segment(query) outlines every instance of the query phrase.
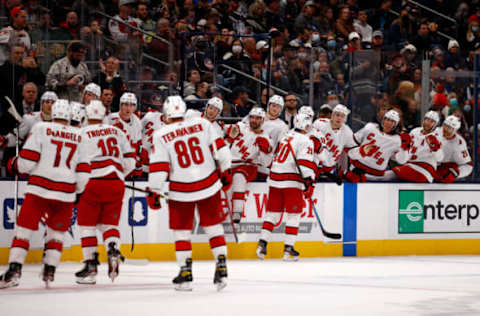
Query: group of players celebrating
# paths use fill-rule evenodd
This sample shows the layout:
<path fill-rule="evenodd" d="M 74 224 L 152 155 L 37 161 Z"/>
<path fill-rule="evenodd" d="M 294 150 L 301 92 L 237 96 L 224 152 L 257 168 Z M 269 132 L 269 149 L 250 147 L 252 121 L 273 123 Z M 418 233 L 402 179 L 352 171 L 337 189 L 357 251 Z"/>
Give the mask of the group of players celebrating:
<path fill-rule="evenodd" d="M 298 232 L 301 212 L 307 200 L 311 199 L 316 181 L 325 175 L 356 182 L 400 179 L 426 183 L 435 181 L 449 183 L 471 174 L 472 168 L 465 140 L 457 133 L 461 122 L 454 116 L 447 117 L 439 128 L 440 115 L 433 111 L 426 112 L 422 125 L 409 133 L 399 132 L 400 114 L 394 110 L 387 111 L 379 123 L 369 123 L 355 134 L 345 123 L 350 111 L 342 104 L 335 105 L 330 118 L 315 118 L 311 107 L 301 107 L 295 116 L 293 130 L 279 118 L 285 104 L 282 96 L 272 95 L 267 105 L 267 112 L 255 106 L 241 122 L 227 126 L 217 119 L 223 108 L 223 101 L 215 96 L 209 100 L 203 113 L 188 109 L 180 96 L 170 96 L 164 101 L 163 112 L 148 112 L 141 120 L 134 114 L 138 102 L 135 95 L 127 92 L 121 96 L 119 113 L 109 113 L 99 100 L 100 88 L 92 83 L 85 88 L 82 104 L 58 99 L 53 92 L 46 92 L 41 99 L 41 112 L 26 115 L 16 134 L 6 139 L 26 139 L 20 153 L 8 162 L 9 172 L 29 177 L 10 252 L 8 269 L 0 278 L 0 288 L 17 287 L 32 235 L 42 220 L 46 226 L 44 253 L 41 276 L 47 285 L 54 280 L 55 270 L 59 263 L 65 234 L 70 224 L 73 207 L 77 206 L 77 218 L 84 260 L 84 267 L 75 274 L 79 284 L 95 284 L 98 264 L 97 229 L 102 233 L 108 257 L 108 276 L 113 281 L 118 275 L 121 260 L 119 223 L 126 177 L 148 172 L 147 202 L 150 208 L 156 210 L 162 208 L 162 199 L 167 199 L 169 215 L 169 226 L 173 231 L 177 261 L 181 272 L 172 280 L 177 290 L 192 290 L 192 249 L 191 238 L 195 209 L 199 216 L 199 224 L 205 229 L 216 263 L 213 281 L 219 291 L 227 285 L 227 249 L 222 223 L 230 216 L 234 231 L 238 231 L 244 214 L 245 194 L 248 183 L 263 174 L 269 186 L 269 198 L 256 254 L 262 260 L 267 253 L 267 246 L 273 230 L 282 220 L 285 212 L 284 260 L 298 260 L 299 254 L 294 247 Z M 225 213 L 220 202 L 222 191 L 227 196 L 229 211 Z M 395 160 L 397 165 L 389 170 L 390 160 Z"/>

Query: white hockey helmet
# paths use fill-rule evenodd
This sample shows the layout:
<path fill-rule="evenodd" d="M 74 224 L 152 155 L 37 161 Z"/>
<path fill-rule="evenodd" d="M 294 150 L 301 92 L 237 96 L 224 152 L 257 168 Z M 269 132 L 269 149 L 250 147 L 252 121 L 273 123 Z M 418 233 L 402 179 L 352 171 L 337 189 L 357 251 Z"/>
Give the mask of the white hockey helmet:
<path fill-rule="evenodd" d="M 332 113 L 332 114 L 336 112 L 344 114 L 346 116 L 348 116 L 350 113 L 350 111 L 346 106 L 341 104 L 338 104 L 333 108 Z"/>
<path fill-rule="evenodd" d="M 253 107 L 249 113 L 249 116 L 257 116 L 262 118 L 263 120 L 265 117 L 265 112 L 262 108 L 258 107 Z"/>
<path fill-rule="evenodd" d="M 92 100 L 86 107 L 86 115 L 88 119 L 93 120 L 103 120 L 105 116 L 106 113 L 106 109 L 102 102 L 98 100 Z"/>
<path fill-rule="evenodd" d="M 209 105 L 213 106 L 219 110 L 219 115 L 223 110 L 223 102 L 220 98 L 216 97 L 213 97 L 208 100 L 207 105 L 208 107 Z"/>
<path fill-rule="evenodd" d="M 390 110 L 384 115 L 383 119 L 389 119 L 395 122 L 395 126 L 397 126 L 400 120 L 400 117 L 398 112 L 394 110 Z"/>
<path fill-rule="evenodd" d="M 277 104 L 281 106 L 282 110 L 284 106 L 284 98 L 282 96 L 278 95 L 274 95 L 270 97 L 268 101 L 268 106 L 273 103 L 273 104 Z"/>
<path fill-rule="evenodd" d="M 456 132 L 461 127 L 461 123 L 458 117 L 454 116 L 455 115 L 451 115 L 447 117 L 443 123 L 443 124 L 448 126 L 452 128 Z"/>
<path fill-rule="evenodd" d="M 71 107 L 69 101 L 64 99 L 58 99 L 52 106 L 52 119 L 60 119 L 70 121 L 71 117 Z"/>
<path fill-rule="evenodd" d="M 301 130 L 308 131 L 312 124 L 312 120 L 310 116 L 306 114 L 302 113 L 299 113 L 295 115 L 294 121 L 294 125 L 295 129 L 299 129 Z"/>
<path fill-rule="evenodd" d="M 47 91 L 43 93 L 40 100 L 42 104 L 44 101 L 50 100 L 54 102 L 58 100 L 58 98 L 55 92 L 51 91 Z"/>
<path fill-rule="evenodd" d="M 74 121 L 79 122 L 83 122 L 84 119 L 86 114 L 85 111 L 85 107 L 83 104 L 74 101 L 70 103 L 71 107 L 71 120 Z"/>
<path fill-rule="evenodd" d="M 178 96 L 171 96 L 167 97 L 163 105 L 163 111 L 164 115 L 168 118 L 179 118 L 184 117 L 186 110 L 186 105 L 182 98 L 181 97 L 177 95 Z"/>
<path fill-rule="evenodd" d="M 304 106 L 300 107 L 300 108 L 298 112 L 300 114 L 305 114 L 311 118 L 315 117 L 314 116 L 314 113 L 313 109 L 309 106 Z"/>
<path fill-rule="evenodd" d="M 85 86 L 83 93 L 83 95 L 89 92 L 97 96 L 97 98 L 100 98 L 101 94 L 101 90 L 100 86 L 92 82 Z"/>
<path fill-rule="evenodd" d="M 440 119 L 439 114 L 435 111 L 429 111 L 425 114 L 424 119 L 428 118 L 434 121 L 436 126 L 437 123 L 438 125 L 438 123 Z"/>
<path fill-rule="evenodd" d="M 129 92 L 125 92 L 121 97 L 119 102 L 120 104 L 121 105 L 125 103 L 133 103 L 136 107 L 137 105 L 137 98 L 134 93 Z"/>

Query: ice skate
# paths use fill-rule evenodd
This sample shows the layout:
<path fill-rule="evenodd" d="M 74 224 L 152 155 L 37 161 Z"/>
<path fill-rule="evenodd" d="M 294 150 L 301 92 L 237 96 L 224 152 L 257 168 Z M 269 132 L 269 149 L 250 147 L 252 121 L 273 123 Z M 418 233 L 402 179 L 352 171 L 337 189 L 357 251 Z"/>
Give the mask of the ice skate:
<path fill-rule="evenodd" d="M 96 251 L 94 254 L 94 259 L 84 261 L 85 265 L 83 269 L 74 274 L 77 278 L 76 282 L 79 284 L 96 284 L 97 266 L 100 264 L 98 260 L 98 254 Z"/>
<path fill-rule="evenodd" d="M 184 266 L 181 267 L 180 271 L 178 276 L 174 278 L 172 282 L 175 284 L 175 289 L 179 291 L 192 291 L 192 283 L 193 279 L 192 272 L 192 260 L 191 258 L 187 258 Z"/>
<path fill-rule="evenodd" d="M 115 248 L 115 244 L 114 242 L 110 242 L 108 246 L 108 274 L 109 278 L 113 281 L 118 276 L 119 272 L 119 261 L 124 261 L 124 257 L 121 254 L 119 250 Z"/>
<path fill-rule="evenodd" d="M 219 255 L 216 263 L 216 267 L 214 277 L 214 283 L 217 287 L 217 291 L 220 291 L 227 286 L 227 276 L 228 276 L 227 272 L 226 259 L 225 255 Z"/>
<path fill-rule="evenodd" d="M 299 256 L 299 252 L 294 249 L 293 246 L 287 245 L 285 245 L 284 250 L 284 255 L 283 260 L 286 261 L 298 261 Z"/>
<path fill-rule="evenodd" d="M 49 286 L 50 282 L 53 282 L 54 280 L 54 276 L 56 269 L 56 267 L 51 265 L 45 264 L 44 264 L 40 275 L 41 279 L 45 282 L 47 289 Z"/>
<path fill-rule="evenodd" d="M 13 262 L 9 264 L 9 268 L 8 269 L 4 274 L 0 276 L 0 289 L 4 288 L 8 288 L 18 286 L 21 275 L 22 264 Z"/>
<path fill-rule="evenodd" d="M 264 240 L 260 239 L 258 242 L 257 248 L 256 250 L 256 254 L 258 258 L 263 260 L 267 253 L 267 242 Z"/>

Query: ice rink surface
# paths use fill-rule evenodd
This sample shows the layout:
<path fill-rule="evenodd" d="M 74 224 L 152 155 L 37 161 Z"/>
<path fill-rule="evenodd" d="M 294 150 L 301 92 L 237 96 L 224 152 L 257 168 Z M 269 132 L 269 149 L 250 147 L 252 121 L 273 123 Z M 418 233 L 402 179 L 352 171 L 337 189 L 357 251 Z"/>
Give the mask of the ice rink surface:
<path fill-rule="evenodd" d="M 420 315 L 480 315 L 480 256 L 411 256 L 407 257 L 334 258 L 302 259 L 298 262 L 238 260 L 228 262 L 229 284 L 223 291 L 217 292 L 213 285 L 214 261 L 196 261 L 193 266 L 194 286 L 193 292 L 176 292 L 170 281 L 179 272 L 175 262 L 152 262 L 145 265 L 122 264 L 119 276 L 113 284 L 106 276 L 106 263 L 101 263 L 96 285 L 76 285 L 73 274 L 83 266 L 79 263 L 62 262 L 50 289 L 46 289 L 38 277 L 40 264 L 24 265 L 20 287 L 0 290 L 0 315 L 47 315 L 51 316 L 80 315 L 84 316 L 153 315 L 188 315 L 192 316 L 209 315 L 240 315 L 244 316 L 257 315 Z M 3 273 L 7 266 L 0 266 Z"/>

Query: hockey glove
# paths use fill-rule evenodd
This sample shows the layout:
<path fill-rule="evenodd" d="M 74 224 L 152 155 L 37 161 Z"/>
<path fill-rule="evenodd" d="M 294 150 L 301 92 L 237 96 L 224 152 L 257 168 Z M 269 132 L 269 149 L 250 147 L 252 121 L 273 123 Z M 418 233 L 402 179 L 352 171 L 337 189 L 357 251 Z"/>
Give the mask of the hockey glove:
<path fill-rule="evenodd" d="M 427 142 L 429 145 L 431 151 L 434 152 L 438 151 L 441 147 L 441 143 L 440 142 L 435 135 L 431 134 L 426 137 Z"/>
<path fill-rule="evenodd" d="M 18 157 L 15 156 L 15 157 L 10 158 L 7 164 L 7 169 L 9 173 L 15 175 L 19 174 L 18 168 L 17 165 L 17 161 Z"/>
<path fill-rule="evenodd" d="M 457 168 L 459 167 L 454 166 L 450 167 L 445 175 L 441 181 L 443 183 L 450 183 L 454 182 L 457 178 L 459 174 L 459 169 Z"/>
<path fill-rule="evenodd" d="M 233 124 L 229 126 L 226 132 L 227 137 L 227 141 L 230 143 L 234 143 L 232 142 L 240 135 L 240 131 L 238 126 L 235 124 Z"/>
<path fill-rule="evenodd" d="M 304 181 L 305 189 L 303 193 L 305 198 L 310 200 L 314 192 L 314 188 L 313 181 L 310 179 L 308 179 Z"/>
<path fill-rule="evenodd" d="M 401 148 L 406 151 L 407 151 L 410 149 L 412 140 L 410 135 L 408 133 L 404 132 L 403 131 L 400 135 L 401 141 Z"/>
<path fill-rule="evenodd" d="M 233 177 L 232 174 L 231 169 L 228 169 L 224 171 L 221 176 L 221 180 L 223 187 L 222 189 L 227 192 L 230 188 L 233 181 Z"/>
<path fill-rule="evenodd" d="M 269 141 L 264 137 L 262 137 L 260 136 L 255 139 L 254 145 L 258 146 L 259 150 L 267 154 L 269 154 L 270 153 L 272 149 L 271 149 Z"/>
<path fill-rule="evenodd" d="M 318 154 L 321 152 L 322 146 L 321 141 L 316 137 L 312 135 L 310 138 L 312 141 L 314 145 L 314 151 L 317 155 Z"/>
<path fill-rule="evenodd" d="M 154 210 L 158 210 L 161 209 L 160 195 L 155 192 L 151 191 L 147 186 L 146 191 L 148 191 L 149 192 L 147 196 L 146 195 L 146 200 L 149 207 Z"/>

